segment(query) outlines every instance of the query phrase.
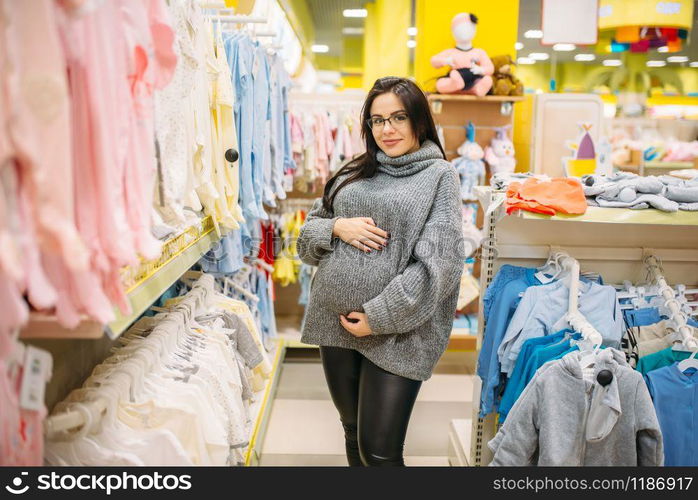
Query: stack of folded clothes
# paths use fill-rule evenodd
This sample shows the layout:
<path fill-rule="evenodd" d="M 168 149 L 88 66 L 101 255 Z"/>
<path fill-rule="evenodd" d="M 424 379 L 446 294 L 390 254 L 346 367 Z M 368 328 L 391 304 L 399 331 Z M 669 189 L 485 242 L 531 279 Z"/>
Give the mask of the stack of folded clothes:
<path fill-rule="evenodd" d="M 657 177 L 653 176 L 642 177 L 632 173 L 620 172 L 610 176 L 596 175 L 587 175 L 582 178 L 583 189 L 589 206 L 639 209 L 653 208 L 668 212 L 675 212 L 679 210 L 692 211 L 698 211 L 698 179 L 684 180 L 670 176 Z"/>

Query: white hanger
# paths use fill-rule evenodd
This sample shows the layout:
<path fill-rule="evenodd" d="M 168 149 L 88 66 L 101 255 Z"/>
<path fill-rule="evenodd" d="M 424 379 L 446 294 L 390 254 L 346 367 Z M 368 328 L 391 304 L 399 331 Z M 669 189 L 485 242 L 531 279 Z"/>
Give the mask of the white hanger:
<path fill-rule="evenodd" d="M 568 310 L 565 316 L 566 321 L 577 331 L 581 334 L 583 339 L 587 340 L 594 348 L 591 352 L 580 359 L 580 364 L 584 369 L 595 362 L 595 357 L 599 350 L 603 340 L 602 336 L 580 312 L 578 307 L 580 275 L 580 266 L 577 260 L 566 254 L 561 251 L 558 260 L 562 268 L 562 273 L 568 274 L 569 301 Z"/>
<path fill-rule="evenodd" d="M 558 263 L 556 258 L 557 252 L 553 252 L 553 247 L 551 247 L 551 251 L 549 255 L 548 259 L 544 265 L 538 268 L 538 272 L 534 276 L 542 283 L 548 283 L 553 281 L 555 275 L 559 273 L 560 269 L 559 263 Z"/>
<path fill-rule="evenodd" d="M 686 372 L 687 370 L 692 368 L 698 370 L 698 350 L 695 350 L 688 358 L 678 363 L 678 369 L 682 372 Z"/>

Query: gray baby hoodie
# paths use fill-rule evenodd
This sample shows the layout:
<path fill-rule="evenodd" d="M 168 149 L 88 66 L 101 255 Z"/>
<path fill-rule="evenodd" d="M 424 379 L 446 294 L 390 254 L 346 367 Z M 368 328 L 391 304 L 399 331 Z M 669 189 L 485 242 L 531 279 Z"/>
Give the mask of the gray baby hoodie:
<path fill-rule="evenodd" d="M 608 347 L 597 354 L 591 381 L 585 380 L 580 363 L 581 351 L 575 351 L 558 360 L 548 362 L 538 370 L 517 401 L 497 434 L 488 444 L 494 455 L 491 466 L 652 466 L 663 465 L 663 441 L 652 400 L 641 374 L 627 366 L 623 352 Z M 600 370 L 609 370 L 614 374 L 611 383 L 604 387 L 595 380 Z"/>
<path fill-rule="evenodd" d="M 312 282 L 302 330 L 302 342 L 315 345 L 344 347 L 357 350 L 378 366 L 392 373 L 416 380 L 427 380 L 447 345 L 453 323 L 465 255 L 462 227 L 459 177 L 454 167 L 442 157 L 439 148 L 427 139 L 417 151 L 397 157 L 390 157 L 379 151 L 377 159 L 379 165 L 375 175 L 349 184 L 341 189 L 334 200 L 333 213 L 325 210 L 319 198 L 308 213 L 297 242 L 298 255 L 305 264 L 318 266 Z M 386 248 L 366 253 L 332 235 L 333 225 L 338 217 L 371 217 L 378 227 L 388 232 L 390 236 Z M 340 314 L 345 315 L 353 311 L 365 312 L 373 335 L 355 338 L 340 324 Z M 344 174 L 334 183 L 333 190 L 344 180 Z"/>

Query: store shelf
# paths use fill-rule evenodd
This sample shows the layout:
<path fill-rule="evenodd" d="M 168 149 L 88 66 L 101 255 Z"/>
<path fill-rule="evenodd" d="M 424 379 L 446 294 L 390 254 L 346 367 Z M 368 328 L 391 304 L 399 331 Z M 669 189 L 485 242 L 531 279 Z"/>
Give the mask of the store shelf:
<path fill-rule="evenodd" d="M 276 345 L 276 350 L 270 376 L 266 383 L 260 398 L 251 406 L 250 413 L 254 415 L 252 431 L 247 449 L 245 455 L 245 466 L 258 466 L 261 455 L 261 451 L 271 411 L 273 396 L 276 390 L 280 375 L 282 362 L 287 346 L 287 341 L 279 339 Z"/>
<path fill-rule="evenodd" d="M 448 94 L 429 94 L 427 98 L 431 101 L 467 101 L 490 102 L 496 103 L 507 102 L 520 102 L 525 100 L 526 96 L 486 96 L 480 97 L 472 95 Z"/>
<path fill-rule="evenodd" d="M 146 261 L 135 267 L 124 268 L 121 273 L 122 278 L 132 310 L 130 315 L 122 315 L 119 310 L 115 311 L 116 320 L 105 326 L 95 321 L 86 319 L 74 329 L 68 329 L 61 326 L 53 315 L 33 313 L 28 323 L 20 333 L 20 338 L 101 338 L 105 331 L 112 338 L 117 338 L 139 317 L 174 283 L 205 254 L 218 239 L 210 216 L 202 220 L 201 227 L 192 227 L 165 243 L 160 258 L 152 261 Z"/>
<path fill-rule="evenodd" d="M 644 163 L 644 169 L 662 169 L 671 170 L 684 169 L 695 168 L 694 162 L 672 162 L 652 161 L 648 161 Z"/>
<path fill-rule="evenodd" d="M 470 329 L 464 328 L 454 328 L 449 339 L 447 350 L 452 351 L 475 351 L 477 348 L 477 336 L 471 333 Z"/>
<path fill-rule="evenodd" d="M 471 435 L 472 419 L 454 419 L 450 421 L 449 430 L 449 435 L 448 458 L 451 466 L 469 466 L 469 462 L 472 433 Z"/>
<path fill-rule="evenodd" d="M 585 215 L 568 215 L 562 214 L 551 216 L 524 211 L 518 211 L 514 216 L 526 219 L 555 220 L 564 221 L 619 224 L 650 224 L 680 226 L 698 226 L 698 212 L 681 211 L 675 212 L 665 212 L 654 209 L 636 210 L 617 208 L 609 208 L 588 206 Z"/>

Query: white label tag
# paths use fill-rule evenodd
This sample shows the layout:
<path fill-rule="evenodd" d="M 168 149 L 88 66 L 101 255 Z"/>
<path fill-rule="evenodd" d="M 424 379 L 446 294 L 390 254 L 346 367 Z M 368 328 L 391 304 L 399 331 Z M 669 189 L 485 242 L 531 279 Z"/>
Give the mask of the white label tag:
<path fill-rule="evenodd" d="M 23 375 L 21 383 L 20 396 L 20 406 L 25 409 L 29 410 L 40 411 L 44 405 L 44 399 L 46 384 L 51 377 L 52 369 L 52 358 L 50 352 L 31 346 L 26 346 Z"/>
<path fill-rule="evenodd" d="M 290 192 L 293 191 L 294 177 L 292 173 L 289 173 L 284 175 L 283 182 L 283 187 L 286 192 Z"/>
<path fill-rule="evenodd" d="M 553 278 L 548 276 L 541 272 L 537 272 L 534 276 L 543 284 L 545 284 L 549 283 L 553 281 Z"/>

